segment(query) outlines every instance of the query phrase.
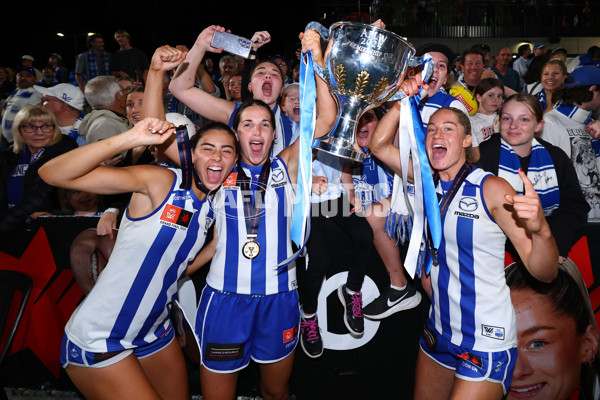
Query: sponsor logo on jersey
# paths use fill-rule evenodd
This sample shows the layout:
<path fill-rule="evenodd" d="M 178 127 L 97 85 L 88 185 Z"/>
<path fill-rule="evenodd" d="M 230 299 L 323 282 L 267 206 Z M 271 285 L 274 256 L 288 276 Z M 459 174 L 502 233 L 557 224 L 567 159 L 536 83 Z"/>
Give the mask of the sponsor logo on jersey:
<path fill-rule="evenodd" d="M 236 186 L 237 181 L 237 177 L 238 173 L 236 172 L 232 172 L 225 180 L 222 185 L 224 187 L 232 187 Z"/>
<path fill-rule="evenodd" d="M 469 362 L 480 369 L 482 366 L 482 361 L 481 357 L 472 354 L 468 352 L 464 352 L 466 353 L 458 354 L 457 357 L 459 358 Z"/>
<path fill-rule="evenodd" d="M 295 327 L 283 331 L 283 343 L 287 343 L 294 340 L 296 338 L 297 330 L 299 328 Z"/>
<path fill-rule="evenodd" d="M 170 204 L 168 204 L 163 211 L 160 220 L 161 224 L 184 230 L 187 229 L 190 223 L 194 213 Z"/>
<path fill-rule="evenodd" d="M 505 329 L 501 327 L 490 326 L 482 324 L 482 336 L 488 337 L 494 339 L 500 340 L 504 340 L 505 338 Z"/>
<path fill-rule="evenodd" d="M 229 344 L 213 343 L 207 343 L 206 347 L 205 358 L 206 360 L 215 361 L 231 361 L 236 360 L 243 359 L 244 355 L 244 348 L 243 343 L 233 343 Z"/>
<path fill-rule="evenodd" d="M 461 198 L 459 203 L 459 207 L 462 211 L 469 212 L 473 212 L 477 210 L 478 208 L 478 202 L 476 198 L 472 197 L 465 197 Z"/>

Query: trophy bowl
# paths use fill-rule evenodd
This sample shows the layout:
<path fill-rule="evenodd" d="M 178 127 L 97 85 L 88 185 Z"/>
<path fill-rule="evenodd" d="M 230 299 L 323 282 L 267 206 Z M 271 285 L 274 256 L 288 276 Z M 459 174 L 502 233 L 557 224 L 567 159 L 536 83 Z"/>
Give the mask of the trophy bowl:
<path fill-rule="evenodd" d="M 321 70 L 316 68 L 317 72 L 327 82 L 329 90 L 336 99 L 338 106 L 338 118 L 332 130 L 324 136 L 313 141 L 312 147 L 342 157 L 361 162 L 364 155 L 354 146 L 356 132 L 360 118 L 365 111 L 378 106 L 387 101 L 396 93 L 398 84 L 403 80 L 407 67 L 414 64 L 415 48 L 403 38 L 392 32 L 370 25 L 352 22 L 339 22 L 332 24 L 328 31 L 317 23 L 308 24 L 306 29 L 316 29 L 328 43 L 324 52 L 325 68 Z"/>

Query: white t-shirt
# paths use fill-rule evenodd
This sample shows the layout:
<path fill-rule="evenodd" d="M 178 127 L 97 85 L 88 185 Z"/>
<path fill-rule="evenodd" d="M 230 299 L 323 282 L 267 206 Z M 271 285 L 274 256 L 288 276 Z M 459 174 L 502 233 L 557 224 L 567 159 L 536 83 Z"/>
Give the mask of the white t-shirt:
<path fill-rule="evenodd" d="M 471 126 L 472 142 L 472 147 L 478 147 L 480 143 L 490 138 L 494 133 L 499 131 L 499 121 L 497 113 L 487 115 L 480 113 L 476 113 L 474 116 L 470 117 Z"/>

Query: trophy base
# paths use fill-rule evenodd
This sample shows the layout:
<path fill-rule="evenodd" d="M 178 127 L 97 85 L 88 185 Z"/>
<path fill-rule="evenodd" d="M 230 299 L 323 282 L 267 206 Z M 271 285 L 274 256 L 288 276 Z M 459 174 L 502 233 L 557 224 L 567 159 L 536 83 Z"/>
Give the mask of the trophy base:
<path fill-rule="evenodd" d="M 351 147 L 333 144 L 329 142 L 316 139 L 313 142 L 312 147 L 317 149 L 323 151 L 327 152 L 336 156 L 346 158 L 358 162 L 363 162 L 364 154 L 355 150 Z"/>

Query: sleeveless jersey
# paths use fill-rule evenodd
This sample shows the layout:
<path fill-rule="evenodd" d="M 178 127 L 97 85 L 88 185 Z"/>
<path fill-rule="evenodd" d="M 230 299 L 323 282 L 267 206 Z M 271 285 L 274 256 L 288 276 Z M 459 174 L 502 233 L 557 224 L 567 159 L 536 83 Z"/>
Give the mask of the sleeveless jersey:
<path fill-rule="evenodd" d="M 296 289 L 296 275 L 293 262 L 278 271 L 278 265 L 293 254 L 290 236 L 295 194 L 285 163 L 278 157 L 272 159 L 264 196 L 264 209 L 260 213 L 259 226 L 255 240 L 260 246 L 259 255 L 252 259 L 246 258 L 241 249 L 248 240 L 246 222 L 243 212 L 244 201 L 251 201 L 252 195 L 243 192 L 236 184 L 238 171 L 237 165 L 214 198 L 213 205 L 215 216 L 215 228 L 218 235 L 218 244 L 206 281 L 213 289 L 225 292 L 249 295 L 269 295 Z M 247 170 L 245 175 L 250 176 Z"/>
<path fill-rule="evenodd" d="M 114 249 L 107 265 L 100 275 L 93 289 L 74 312 L 66 325 L 65 332 L 69 339 L 84 350 L 98 353 L 116 351 L 142 346 L 157 340 L 170 325 L 170 304 L 176 297 L 178 280 L 204 244 L 207 230 L 213 223 L 213 213 L 207 200 L 200 201 L 192 191 L 179 189 L 181 182 L 181 170 L 173 169 L 175 176 L 172 187 L 162 204 L 150 214 L 141 218 L 130 218 L 126 212 L 122 220 Z"/>
<path fill-rule="evenodd" d="M 491 216 L 483 198 L 482 188 L 486 177 L 493 175 L 475 167 L 460 188 L 450 204 L 443 221 L 442 242 L 439 249 L 439 266 L 433 266 L 431 270 L 432 290 L 431 306 L 428 326 L 434 329 L 452 343 L 479 351 L 501 351 L 516 346 L 516 322 L 509 291 L 505 281 L 504 262 L 506 236 Z M 442 186 L 438 183 L 438 194 Z"/>
<path fill-rule="evenodd" d="M 299 137 L 299 129 L 294 125 L 294 121 L 282 112 L 280 107 L 276 105 L 273 110 L 275 118 L 276 126 L 274 127 L 275 131 L 275 137 L 272 144 L 270 156 L 273 157 L 277 156 L 280 152 L 294 142 Z M 229 127 L 233 128 L 233 122 L 235 114 L 242 103 L 236 103 L 233 111 L 228 122 Z"/>

